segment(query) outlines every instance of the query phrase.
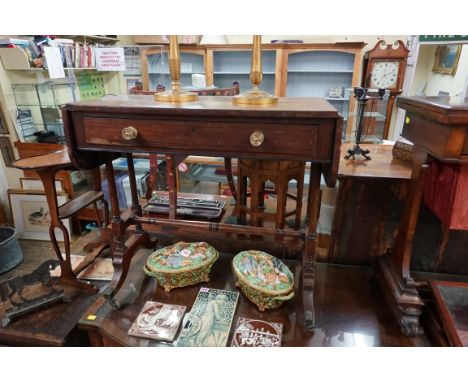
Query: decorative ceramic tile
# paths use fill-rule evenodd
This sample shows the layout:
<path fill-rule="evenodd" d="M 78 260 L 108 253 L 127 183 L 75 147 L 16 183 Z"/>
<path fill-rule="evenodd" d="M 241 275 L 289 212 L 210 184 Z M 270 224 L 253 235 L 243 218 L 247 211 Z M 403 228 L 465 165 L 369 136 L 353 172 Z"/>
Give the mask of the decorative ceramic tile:
<path fill-rule="evenodd" d="M 173 341 L 179 327 L 181 320 L 186 309 L 185 306 L 165 304 L 159 302 L 147 301 L 142 310 L 130 328 L 128 334 L 130 335 L 168 341 Z"/>
<path fill-rule="evenodd" d="M 182 326 L 182 329 L 176 344 L 178 346 L 206 346 L 219 347 L 226 346 L 239 295 L 239 292 L 221 290 L 206 288 L 201 288 L 190 312 L 185 315 Z"/>
<path fill-rule="evenodd" d="M 236 328 L 232 338 L 231 347 L 278 347 L 281 345 L 282 331 L 283 326 L 279 323 L 275 323 L 259 320 L 240 317 L 237 322 Z"/>

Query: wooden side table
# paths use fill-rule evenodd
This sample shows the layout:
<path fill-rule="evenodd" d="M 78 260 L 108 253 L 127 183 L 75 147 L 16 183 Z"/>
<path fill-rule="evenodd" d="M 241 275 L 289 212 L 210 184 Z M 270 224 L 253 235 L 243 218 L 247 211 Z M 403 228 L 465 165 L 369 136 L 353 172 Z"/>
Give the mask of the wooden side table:
<path fill-rule="evenodd" d="M 336 204 L 328 255 L 327 262 L 351 265 L 371 265 L 374 258 L 381 255 L 394 244 L 394 237 L 392 233 L 398 229 L 398 218 L 400 210 L 393 205 L 405 195 L 411 174 L 411 165 L 407 162 L 392 158 L 392 145 L 370 144 L 363 145 L 364 149 L 369 149 L 372 160 L 368 161 L 360 158 L 353 160 L 344 160 L 344 155 L 352 145 L 344 143 L 341 148 L 341 154 L 338 172 L 339 185 L 336 200 Z"/>

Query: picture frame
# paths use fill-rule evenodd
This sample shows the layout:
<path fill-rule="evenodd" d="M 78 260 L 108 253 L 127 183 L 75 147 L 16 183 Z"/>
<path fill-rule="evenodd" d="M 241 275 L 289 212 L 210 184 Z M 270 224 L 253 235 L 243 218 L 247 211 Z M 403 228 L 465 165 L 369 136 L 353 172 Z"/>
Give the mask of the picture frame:
<path fill-rule="evenodd" d="M 0 151 L 1 151 L 5 166 L 8 167 L 13 167 L 12 163 L 16 160 L 14 154 L 13 148 L 10 140 L 8 136 L 0 136 Z"/>
<path fill-rule="evenodd" d="M 50 241 L 49 229 L 50 223 L 50 214 L 44 191 L 8 189 L 8 196 L 11 216 L 15 227 L 17 237 L 22 239 L 37 240 L 45 240 Z M 57 193 L 57 201 L 59 205 L 65 203 L 68 199 L 67 193 Z M 64 240 L 62 231 L 56 228 L 55 231 L 57 241 L 62 241 Z M 61 220 L 70 233 L 70 224 L 68 219 Z"/>
<path fill-rule="evenodd" d="M 432 71 L 436 73 L 455 75 L 457 70 L 458 64 L 462 49 L 462 45 L 438 45 L 436 49 L 434 64 Z"/>
<path fill-rule="evenodd" d="M 31 178 L 21 177 L 20 180 L 21 188 L 24 190 L 39 190 L 43 191 L 44 189 L 43 184 L 41 180 L 36 178 Z M 64 190 L 63 181 L 60 179 L 56 179 L 55 182 L 56 191 L 59 192 L 64 192 Z"/>
<path fill-rule="evenodd" d="M 9 132 L 8 127 L 6 123 L 6 119 L 5 114 L 4 114 L 2 105 L 0 103 L 0 134 L 5 134 L 5 135 L 9 134 Z"/>

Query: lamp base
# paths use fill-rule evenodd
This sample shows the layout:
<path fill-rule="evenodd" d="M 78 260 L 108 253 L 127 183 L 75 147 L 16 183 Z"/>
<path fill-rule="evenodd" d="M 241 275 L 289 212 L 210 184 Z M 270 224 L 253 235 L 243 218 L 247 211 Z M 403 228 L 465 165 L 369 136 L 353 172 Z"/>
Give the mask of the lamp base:
<path fill-rule="evenodd" d="M 239 104 L 262 105 L 273 104 L 277 102 L 278 98 L 264 91 L 254 89 L 254 90 L 247 91 L 239 95 L 233 97 L 234 103 Z"/>
<path fill-rule="evenodd" d="M 192 102 L 196 101 L 200 98 L 199 97 L 196 93 L 181 91 L 176 91 L 171 90 L 162 92 L 159 93 L 155 93 L 154 98 L 156 101 L 165 102 Z"/>

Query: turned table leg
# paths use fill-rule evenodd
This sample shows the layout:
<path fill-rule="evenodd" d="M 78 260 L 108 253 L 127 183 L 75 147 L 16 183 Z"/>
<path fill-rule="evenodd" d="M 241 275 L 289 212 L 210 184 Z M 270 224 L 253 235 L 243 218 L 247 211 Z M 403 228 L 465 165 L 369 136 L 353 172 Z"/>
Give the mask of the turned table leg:
<path fill-rule="evenodd" d="M 124 227 L 120 212 L 114 173 L 112 162 L 112 158 L 106 158 L 106 170 L 109 193 L 109 197 L 111 206 L 111 220 L 112 240 L 111 245 L 113 261 L 114 271 L 113 279 L 110 286 L 108 288 L 106 293 L 111 299 L 115 295 L 120 288 L 129 269 L 123 269 L 123 260 L 126 248 L 125 245 Z"/>
<path fill-rule="evenodd" d="M 167 154 L 166 159 L 167 169 L 166 167 L 167 174 L 167 178 L 169 198 L 169 219 L 176 219 L 177 211 L 177 200 L 176 177 L 176 165 L 173 156 Z"/>
<path fill-rule="evenodd" d="M 320 210 L 321 196 L 320 184 L 321 172 L 320 164 L 311 163 L 310 178 L 307 211 L 309 218 L 305 230 L 305 240 L 303 254 L 303 272 L 302 276 L 305 329 L 310 331 L 314 329 L 315 324 L 314 301 L 315 273 L 315 255 L 317 243 L 317 227 Z"/>
<path fill-rule="evenodd" d="M 132 201 L 131 205 L 131 209 L 134 216 L 142 217 L 142 209 L 139 200 L 137 189 L 135 173 L 134 167 L 133 156 L 130 152 L 129 154 L 126 154 L 129 177 L 130 188 Z M 141 234 L 143 232 L 142 227 L 140 223 L 136 222 L 135 225 L 137 234 Z"/>

